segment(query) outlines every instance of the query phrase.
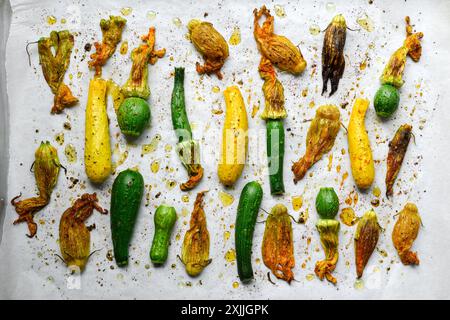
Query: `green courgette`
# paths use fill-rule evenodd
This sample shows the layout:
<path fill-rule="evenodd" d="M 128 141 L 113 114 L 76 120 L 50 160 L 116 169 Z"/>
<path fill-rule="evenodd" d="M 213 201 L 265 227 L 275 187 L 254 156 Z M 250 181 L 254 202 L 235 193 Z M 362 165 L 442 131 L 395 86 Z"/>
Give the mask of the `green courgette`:
<path fill-rule="evenodd" d="M 192 138 L 192 133 L 185 106 L 184 81 L 184 68 L 177 67 L 179 68 L 175 68 L 174 87 L 172 92 L 171 109 L 172 122 L 178 141 L 176 148 L 177 153 L 183 165 L 187 170 L 189 178 L 185 183 L 180 184 L 180 189 L 183 191 L 187 191 L 192 189 L 199 183 L 203 176 L 203 169 L 200 163 L 200 148 L 199 143 Z"/>
<path fill-rule="evenodd" d="M 150 108 L 146 100 L 138 97 L 129 97 L 124 100 L 120 106 L 117 112 L 117 118 L 119 126 L 123 134 L 133 137 L 137 137 L 141 135 L 145 128 L 148 124 L 150 120 L 151 116 Z"/>
<path fill-rule="evenodd" d="M 177 67 L 175 68 L 174 87 L 172 92 L 171 107 L 172 124 L 177 136 L 179 142 L 187 141 L 188 140 L 192 140 L 192 133 L 185 106 L 184 81 L 184 68 Z"/>
<path fill-rule="evenodd" d="M 170 238 L 172 231 L 174 225 L 177 219 L 177 215 L 175 210 L 173 207 L 162 205 L 160 205 L 157 209 L 154 216 L 155 231 L 150 252 L 150 257 L 152 262 L 156 264 L 162 264 L 166 261 L 168 254 L 168 250 Z"/>
<path fill-rule="evenodd" d="M 237 213 L 235 228 L 235 238 L 236 256 L 239 279 L 243 282 L 250 282 L 253 278 L 253 273 L 251 261 L 252 244 L 254 229 L 263 194 L 262 188 L 258 182 L 252 181 L 245 185 L 241 193 Z"/>
<path fill-rule="evenodd" d="M 119 173 L 114 182 L 112 188 L 110 213 L 111 215 L 111 229 L 115 260 L 118 266 L 125 266 L 128 264 L 129 246 L 132 236 L 144 189 L 144 181 L 142 175 L 137 171 L 128 169 Z"/>
<path fill-rule="evenodd" d="M 387 118 L 391 116 L 397 109 L 399 104 L 400 98 L 399 90 L 395 87 L 391 85 L 387 84 L 383 84 L 377 91 L 375 95 L 374 102 L 374 107 L 376 111 L 377 115 L 383 118 Z"/>
<path fill-rule="evenodd" d="M 283 180 L 283 171 L 284 149 L 285 138 L 284 131 L 283 122 L 281 118 L 276 120 L 267 120 L 267 154 L 268 158 L 269 178 L 271 194 L 276 195 L 283 194 L 285 190 Z"/>
<path fill-rule="evenodd" d="M 317 211 L 321 219 L 334 219 L 339 209 L 339 199 L 334 189 L 330 187 L 322 187 L 317 195 L 315 205 Z"/>

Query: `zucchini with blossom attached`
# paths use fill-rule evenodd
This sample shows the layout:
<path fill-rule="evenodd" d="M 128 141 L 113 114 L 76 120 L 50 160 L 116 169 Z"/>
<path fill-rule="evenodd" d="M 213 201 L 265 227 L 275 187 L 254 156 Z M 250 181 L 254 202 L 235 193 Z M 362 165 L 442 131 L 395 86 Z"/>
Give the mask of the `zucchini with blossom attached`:
<path fill-rule="evenodd" d="M 192 133 L 189 121 L 187 116 L 185 104 L 184 85 L 184 68 L 175 68 L 174 88 L 172 92 L 171 107 L 172 124 L 178 139 L 178 143 L 176 149 L 183 165 L 187 170 L 189 178 L 187 182 L 181 184 L 180 189 L 184 191 L 190 190 L 196 186 L 199 183 L 203 176 L 203 169 L 200 163 L 200 152 L 199 143 L 192 139 Z"/>

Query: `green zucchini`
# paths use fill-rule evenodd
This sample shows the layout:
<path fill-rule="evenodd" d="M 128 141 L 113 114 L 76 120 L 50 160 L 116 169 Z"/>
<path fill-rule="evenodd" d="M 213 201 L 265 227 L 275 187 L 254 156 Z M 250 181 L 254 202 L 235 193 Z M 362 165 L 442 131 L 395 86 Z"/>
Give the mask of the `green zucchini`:
<path fill-rule="evenodd" d="M 154 216 L 155 231 L 150 252 L 150 257 L 152 262 L 156 264 L 161 264 L 165 262 L 167 258 L 168 254 L 168 250 L 171 233 L 174 225 L 177 219 L 177 215 L 175 210 L 173 207 L 162 205 L 160 205 L 157 209 Z"/>
<path fill-rule="evenodd" d="M 192 133 L 189 121 L 187 115 L 185 107 L 184 80 L 184 68 L 176 67 L 175 69 L 174 86 L 172 93 L 171 104 L 171 109 L 172 123 L 178 139 L 180 143 L 181 142 L 189 140 L 192 140 Z"/>
<path fill-rule="evenodd" d="M 111 232 L 115 259 L 118 266 L 125 266 L 128 264 L 129 246 L 132 236 L 144 189 L 144 181 L 142 175 L 137 171 L 129 169 L 120 172 L 114 181 L 112 188 L 110 213 L 111 215 Z"/>
<path fill-rule="evenodd" d="M 236 256 L 239 279 L 243 282 L 250 282 L 253 278 L 253 273 L 251 261 L 252 244 L 254 229 L 260 205 L 262 200 L 263 192 L 259 182 L 253 181 L 245 185 L 241 193 L 237 213 L 235 228 L 235 238 Z"/>
<path fill-rule="evenodd" d="M 124 100 L 121 104 L 117 112 L 117 118 L 120 129 L 122 132 L 124 134 L 131 137 L 139 137 L 142 133 L 149 122 L 151 118 L 150 108 L 146 100 L 138 97 L 129 97 Z"/>
<path fill-rule="evenodd" d="M 316 197 L 315 205 L 317 212 L 321 219 L 334 219 L 336 215 L 339 210 L 339 199 L 335 191 L 332 187 L 322 187 Z"/>
<path fill-rule="evenodd" d="M 271 194 L 276 195 L 284 194 L 285 190 L 283 180 L 283 171 L 284 149 L 285 137 L 284 133 L 284 129 L 282 119 L 278 119 L 274 120 L 269 119 L 266 124 L 267 132 L 267 150 L 269 173 L 269 180 L 270 184 Z"/>

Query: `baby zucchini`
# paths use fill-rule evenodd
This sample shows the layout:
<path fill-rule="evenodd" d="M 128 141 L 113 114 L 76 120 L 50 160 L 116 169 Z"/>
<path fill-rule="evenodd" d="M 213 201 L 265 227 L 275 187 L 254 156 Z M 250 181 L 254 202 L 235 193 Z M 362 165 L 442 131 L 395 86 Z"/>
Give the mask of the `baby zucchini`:
<path fill-rule="evenodd" d="M 85 170 L 88 177 L 93 183 L 101 183 L 105 181 L 110 174 L 112 169 L 111 158 L 111 153 L 108 118 L 106 108 L 106 103 L 107 81 L 100 78 L 95 78 L 90 81 L 86 110 L 85 129 L 85 152 L 84 156 L 85 164 Z"/>
<path fill-rule="evenodd" d="M 241 193 L 237 213 L 235 228 L 235 236 L 236 256 L 239 279 L 243 282 L 250 282 L 253 278 L 253 273 L 251 261 L 252 245 L 253 234 L 259 208 L 262 200 L 263 192 L 259 182 L 253 181 L 245 185 Z"/>
<path fill-rule="evenodd" d="M 119 267 L 128 265 L 128 260 L 129 244 L 131 240 L 144 189 L 144 181 L 142 175 L 137 171 L 128 169 L 119 173 L 114 182 L 112 187 L 111 202 L 111 229 L 115 260 Z"/>
<path fill-rule="evenodd" d="M 282 120 L 267 120 L 267 154 L 269 161 L 268 165 L 269 171 L 269 178 L 271 194 L 278 195 L 283 194 L 285 190 L 283 180 L 283 171 L 284 149 L 285 137 L 283 124 Z"/>
<path fill-rule="evenodd" d="M 232 86 L 227 88 L 224 92 L 226 107 L 226 114 L 222 140 L 222 153 L 220 162 L 218 166 L 218 174 L 220 182 L 226 186 L 231 186 L 235 183 L 242 173 L 246 159 L 248 143 L 248 123 L 245 105 L 241 94 L 237 86 Z"/>
<path fill-rule="evenodd" d="M 374 163 L 368 135 L 364 124 L 366 112 L 370 102 L 366 99 L 357 98 L 353 107 L 348 128 L 348 136 L 349 152 L 352 174 L 356 184 L 361 189 L 368 189 L 373 183 L 375 174 Z"/>

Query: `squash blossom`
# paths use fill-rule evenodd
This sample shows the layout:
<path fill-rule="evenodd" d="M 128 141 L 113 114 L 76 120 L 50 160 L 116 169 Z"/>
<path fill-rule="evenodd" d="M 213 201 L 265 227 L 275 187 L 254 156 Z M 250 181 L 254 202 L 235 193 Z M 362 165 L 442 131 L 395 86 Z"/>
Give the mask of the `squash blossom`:
<path fill-rule="evenodd" d="M 200 149 L 198 141 L 192 139 L 180 142 L 176 146 L 176 151 L 179 156 L 181 161 L 183 165 L 186 169 L 189 177 L 189 180 L 185 182 L 180 185 L 181 190 L 185 191 L 189 190 L 193 188 L 199 183 L 203 176 L 203 169 L 200 163 Z"/>
<path fill-rule="evenodd" d="M 407 203 L 403 209 L 400 213 L 397 221 L 394 226 L 392 234 L 392 240 L 395 247 L 404 265 L 419 265 L 419 259 L 416 252 L 412 252 L 411 249 L 414 241 L 417 237 L 421 223 L 421 219 L 419 215 L 417 206 L 412 203 Z"/>
<path fill-rule="evenodd" d="M 355 260 L 357 277 L 359 278 L 362 277 L 364 269 L 373 252 L 376 247 L 378 241 L 381 228 L 379 226 L 376 213 L 372 210 L 365 213 L 363 217 L 359 220 L 354 238 L 355 252 Z"/>
<path fill-rule="evenodd" d="M 264 263 L 272 272 L 277 278 L 287 281 L 289 283 L 294 279 L 294 275 L 292 269 L 295 265 L 293 242 L 293 235 L 291 219 L 286 208 L 283 204 L 277 204 L 272 208 L 271 212 L 266 221 L 265 225 L 265 229 L 262 246 L 262 255 Z"/>
<path fill-rule="evenodd" d="M 155 28 L 151 26 L 147 35 L 142 36 L 141 38 L 144 43 L 132 50 L 131 54 L 132 64 L 130 75 L 126 83 L 121 87 L 122 94 L 126 97 L 139 97 L 143 99 L 148 99 L 150 95 L 150 91 L 148 85 L 148 64 L 154 65 L 157 62 L 158 58 L 162 58 L 165 55 L 166 49 L 155 50 Z"/>
<path fill-rule="evenodd" d="M 272 119 L 282 119 L 286 118 L 287 114 L 284 105 L 284 89 L 281 83 L 277 78 L 276 72 L 273 66 L 270 61 L 266 57 L 262 57 L 259 67 L 259 71 L 260 75 L 264 82 L 262 89 L 264 94 L 265 102 L 265 108 L 261 116 L 261 118 L 265 120 Z"/>
<path fill-rule="evenodd" d="M 322 73 L 323 85 L 322 94 L 327 91 L 328 79 L 331 83 L 331 87 L 330 96 L 336 92 L 338 88 L 339 82 L 342 77 L 345 67 L 345 61 L 343 52 L 346 40 L 346 31 L 347 27 L 345 19 L 340 13 L 334 17 L 328 26 L 325 33 L 322 52 Z"/>
<path fill-rule="evenodd" d="M 312 167 L 312 165 L 321 159 L 324 154 L 329 152 L 333 146 L 340 127 L 340 113 L 338 108 L 333 105 L 323 105 L 317 109 L 315 117 L 312 121 L 308 130 L 306 141 L 307 144 L 304 156 L 294 163 L 291 169 L 294 174 L 294 182 L 296 183 L 304 177 L 308 169 Z"/>
<path fill-rule="evenodd" d="M 80 272 L 84 270 L 86 264 L 90 256 L 90 232 L 95 226 L 95 225 L 87 227 L 84 222 L 93 214 L 94 209 L 103 214 L 108 214 L 107 210 L 101 208 L 97 203 L 98 199 L 96 193 L 90 194 L 86 193 L 76 200 L 72 207 L 69 208 L 62 214 L 59 226 L 59 242 L 61 254 L 64 261 L 69 268 L 79 268 Z"/>
<path fill-rule="evenodd" d="M 324 277 L 330 282 L 334 284 L 337 282 L 336 278 L 331 275 L 331 272 L 335 269 L 338 259 L 339 255 L 338 250 L 339 238 L 340 222 L 334 219 L 319 219 L 317 223 L 316 222 L 316 227 L 320 235 L 320 241 L 323 248 L 325 252 L 325 259 L 316 263 L 315 270 L 316 274 L 322 281 Z"/>
<path fill-rule="evenodd" d="M 26 221 L 30 233 L 28 237 L 33 237 L 37 231 L 37 225 L 33 219 L 34 215 L 48 204 L 50 200 L 51 194 L 56 184 L 60 167 L 61 167 L 57 153 L 57 150 L 47 141 L 41 143 L 35 153 L 35 160 L 33 165 L 34 169 L 34 173 L 39 195 L 35 197 L 19 201 L 15 201 L 22 195 L 16 197 L 11 200 L 11 204 L 14 206 L 19 218 L 14 221 L 14 225 Z"/>
<path fill-rule="evenodd" d="M 96 42 L 94 44 L 96 52 L 90 55 L 91 60 L 88 64 L 90 69 L 95 69 L 95 76 L 101 76 L 102 72 L 102 67 L 112 55 L 115 51 L 118 44 L 121 40 L 123 30 L 127 21 L 127 20 L 119 16 L 110 16 L 108 20 L 104 19 L 101 19 L 100 26 L 102 33 L 103 38 L 102 43 Z"/>
<path fill-rule="evenodd" d="M 206 266 L 210 264 L 212 260 L 209 257 L 209 250 L 210 244 L 209 233 L 207 229 L 205 213 L 203 209 L 203 198 L 205 191 L 197 194 L 193 210 L 190 221 L 190 228 L 186 233 L 183 242 L 181 260 L 185 266 L 186 271 L 189 275 L 194 277 L 200 274 Z"/>
<path fill-rule="evenodd" d="M 389 143 L 389 150 L 386 163 L 387 163 L 387 168 L 385 180 L 386 188 L 386 197 L 393 196 L 393 186 L 399 172 L 412 135 L 412 126 L 408 124 L 404 124 L 399 127 L 396 132 L 394 137 Z"/>
<path fill-rule="evenodd" d="M 410 19 L 408 16 L 405 18 L 406 26 L 406 32 L 407 36 L 402 46 L 397 50 L 394 53 L 389 60 L 382 74 L 381 79 L 382 84 L 389 84 L 399 88 L 403 85 L 404 82 L 402 78 L 408 54 L 414 62 L 418 62 L 421 56 L 422 48 L 420 40 L 424 37 L 422 32 L 414 33 L 412 31 L 412 27 L 410 24 Z"/>
<path fill-rule="evenodd" d="M 221 71 L 221 69 L 229 55 L 229 48 L 227 43 L 221 34 L 215 29 L 211 23 L 193 19 L 188 24 L 189 37 L 198 52 L 202 55 L 205 62 L 203 66 L 198 62 L 196 64 L 196 71 L 200 74 L 216 74 L 220 81 L 223 77 Z"/>
<path fill-rule="evenodd" d="M 53 114 L 62 112 L 66 107 L 70 107 L 77 103 L 78 99 L 74 97 L 69 87 L 63 82 L 64 76 L 69 65 L 71 53 L 74 45 L 74 37 L 69 31 L 65 30 L 61 31 L 52 31 L 49 37 L 43 37 L 38 40 L 38 47 L 39 59 L 45 79 L 54 95 L 54 103 L 51 112 Z"/>

